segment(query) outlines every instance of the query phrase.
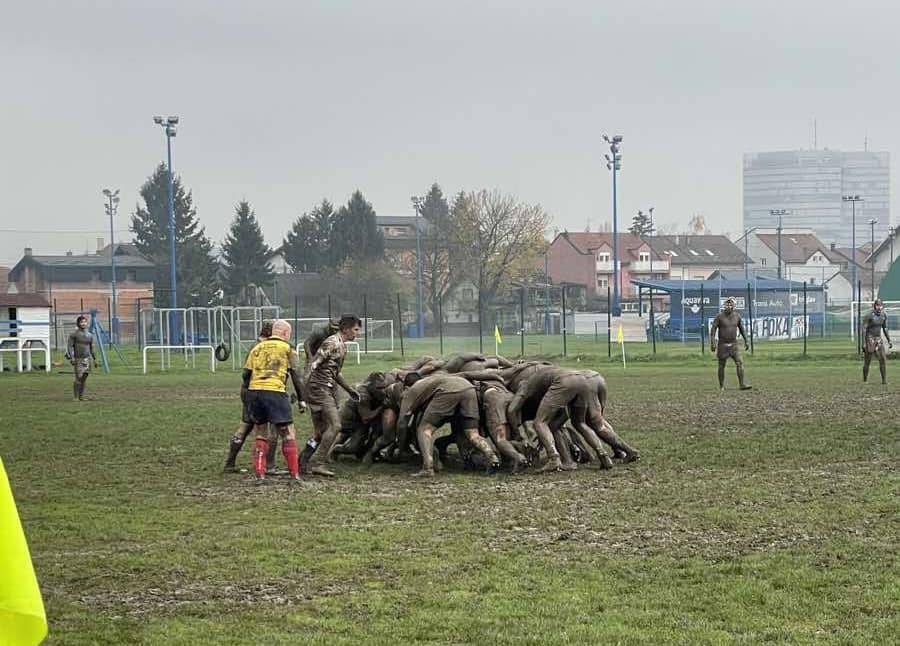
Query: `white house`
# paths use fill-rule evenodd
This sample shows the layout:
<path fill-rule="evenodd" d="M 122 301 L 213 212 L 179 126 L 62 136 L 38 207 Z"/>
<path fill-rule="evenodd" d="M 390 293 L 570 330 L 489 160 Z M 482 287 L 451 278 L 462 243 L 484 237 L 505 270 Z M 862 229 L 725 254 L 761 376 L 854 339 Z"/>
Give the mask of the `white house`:
<path fill-rule="evenodd" d="M 842 257 L 819 240 L 810 229 L 783 229 L 780 235 L 780 259 L 782 278 L 798 282 L 806 282 L 810 285 L 822 285 L 845 268 Z M 754 263 L 754 271 L 762 271 L 768 274 L 777 275 L 779 267 L 779 235 L 777 230 L 756 228 L 747 232 L 748 240 L 743 236 L 734 243 L 742 249 L 746 245 L 748 255 Z"/>

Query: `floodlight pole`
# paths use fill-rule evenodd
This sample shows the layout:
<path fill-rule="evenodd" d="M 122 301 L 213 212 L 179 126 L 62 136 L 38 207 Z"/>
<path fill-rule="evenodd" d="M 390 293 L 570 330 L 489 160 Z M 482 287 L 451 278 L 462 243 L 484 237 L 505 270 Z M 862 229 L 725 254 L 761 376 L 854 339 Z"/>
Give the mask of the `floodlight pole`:
<path fill-rule="evenodd" d="M 424 198 L 413 196 L 411 200 L 415 210 L 416 257 L 416 301 L 417 323 L 417 338 L 421 339 L 424 335 L 424 325 L 422 307 L 422 278 L 421 255 L 421 241 L 419 221 L 420 212 L 424 204 Z"/>
<path fill-rule="evenodd" d="M 852 214 L 851 235 L 851 250 L 850 257 L 852 273 L 852 292 L 858 291 L 857 267 L 856 260 L 856 246 L 855 242 L 856 238 L 855 209 L 855 204 L 864 199 L 857 195 L 849 195 L 847 196 L 842 196 L 842 201 L 851 203 Z M 858 300 L 858 294 L 852 294 L 851 300 Z"/>
<path fill-rule="evenodd" d="M 112 191 L 104 188 L 103 193 L 107 199 L 106 212 L 110 220 L 110 249 L 111 271 L 111 328 L 110 332 L 111 338 L 111 342 L 118 343 L 119 329 L 119 322 L 117 314 L 117 284 L 114 233 L 114 218 L 116 214 L 119 201 L 119 190 Z"/>
<path fill-rule="evenodd" d="M 621 316 L 619 274 L 618 232 L 617 219 L 617 171 L 621 170 L 621 162 L 620 145 L 623 139 L 621 135 L 616 135 L 611 138 L 606 135 L 602 136 L 608 144 L 613 157 L 606 156 L 608 170 L 612 171 L 613 229 L 613 301 L 612 308 L 614 316 Z"/>

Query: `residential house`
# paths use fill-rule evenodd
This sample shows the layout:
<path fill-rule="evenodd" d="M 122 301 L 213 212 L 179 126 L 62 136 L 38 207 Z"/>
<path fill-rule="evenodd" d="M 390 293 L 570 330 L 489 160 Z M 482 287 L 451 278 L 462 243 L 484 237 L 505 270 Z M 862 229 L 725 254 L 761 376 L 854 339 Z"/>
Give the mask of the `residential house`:
<path fill-rule="evenodd" d="M 782 229 L 780 236 L 780 254 L 781 274 L 783 278 L 797 282 L 806 282 L 810 285 L 823 285 L 836 274 L 845 268 L 846 259 L 819 240 L 810 229 Z M 735 242 L 737 246 L 748 250 L 748 255 L 753 263 L 753 269 L 751 273 L 760 272 L 777 275 L 779 268 L 779 234 L 777 229 L 764 229 L 759 228 L 751 230 Z"/>
<path fill-rule="evenodd" d="M 9 284 L 8 280 L 9 268 L 4 266 L 0 266 L 0 294 L 5 294 L 9 292 Z"/>
<path fill-rule="evenodd" d="M 853 276 L 851 272 L 844 270 L 831 277 L 825 284 L 828 305 L 845 305 L 851 302 L 853 298 L 853 292 L 852 288 Z M 874 300 L 871 276 L 871 270 L 863 271 L 858 270 L 857 277 L 861 287 L 860 296 L 864 310 Z M 878 289 L 887 272 L 875 271 L 875 294 L 878 295 Z"/>
<path fill-rule="evenodd" d="M 418 221 L 420 244 L 428 230 L 428 222 L 425 218 L 412 216 L 376 216 L 376 225 L 383 235 L 386 258 L 400 274 L 408 278 L 415 278 L 416 228 L 416 221 Z"/>
<path fill-rule="evenodd" d="M 55 312 L 75 313 L 96 310 L 105 328 L 110 317 L 112 266 L 110 247 L 100 244 L 96 254 L 75 255 L 70 252 L 64 255 L 34 255 L 31 248 L 25 248 L 23 258 L 9 271 L 9 282 L 19 294 L 42 294 L 54 307 Z M 130 244 L 118 244 L 115 248 L 118 315 L 120 335 L 131 336 L 136 334 L 135 322 L 138 299 L 152 299 L 154 292 L 155 265 L 141 255 Z"/>
<path fill-rule="evenodd" d="M 657 254 L 669 260 L 670 275 L 665 278 L 692 280 L 705 280 L 715 272 L 726 272 L 730 274 L 743 273 L 748 265 L 752 264 L 752 260 L 735 244 L 724 235 L 662 235 L 645 238 Z"/>
<path fill-rule="evenodd" d="M 900 255 L 900 242 L 898 242 L 895 250 L 895 237 L 893 229 L 891 233 L 875 247 L 874 251 L 867 256 L 864 261 L 865 266 L 871 270 L 872 263 L 874 262 L 876 272 L 886 272 L 889 270 L 897 256 Z"/>
<path fill-rule="evenodd" d="M 549 246 L 545 260 L 548 276 L 556 284 L 567 283 L 586 286 L 588 294 L 598 297 L 605 297 L 613 279 L 613 234 L 608 232 L 564 232 L 557 235 Z M 644 239 L 629 233 L 619 233 L 617 240 L 619 259 L 618 267 L 622 292 L 620 296 L 622 300 L 637 300 L 637 288 L 630 283 L 634 279 L 667 279 L 670 274 L 670 257 L 659 253 Z"/>

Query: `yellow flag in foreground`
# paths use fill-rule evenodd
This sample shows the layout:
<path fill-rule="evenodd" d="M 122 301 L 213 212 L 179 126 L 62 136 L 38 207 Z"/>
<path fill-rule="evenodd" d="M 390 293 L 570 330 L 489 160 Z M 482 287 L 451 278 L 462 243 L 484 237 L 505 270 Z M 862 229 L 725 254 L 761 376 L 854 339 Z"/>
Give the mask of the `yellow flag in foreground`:
<path fill-rule="evenodd" d="M 617 335 L 616 342 L 620 344 L 624 342 L 624 337 L 623 328 L 621 324 L 619 324 Z"/>
<path fill-rule="evenodd" d="M 500 331 L 498 325 L 495 325 L 494 335 L 495 339 L 496 344 L 502 344 L 502 339 Z"/>
<path fill-rule="evenodd" d="M 27 544 L 3 464 L 0 458 L 0 552 L 3 556 L 0 566 L 0 643 L 15 646 L 32 646 L 40 643 L 47 635 L 46 615 Z"/>

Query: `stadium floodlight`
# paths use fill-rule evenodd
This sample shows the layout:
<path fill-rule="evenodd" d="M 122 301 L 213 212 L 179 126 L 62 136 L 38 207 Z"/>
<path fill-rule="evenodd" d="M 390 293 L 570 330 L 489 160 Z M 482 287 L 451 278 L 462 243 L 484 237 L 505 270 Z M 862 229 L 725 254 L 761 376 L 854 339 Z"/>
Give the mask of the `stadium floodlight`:
<path fill-rule="evenodd" d="M 110 256 L 111 278 L 111 295 L 110 308 L 111 328 L 110 332 L 112 342 L 117 344 L 119 336 L 119 320 L 117 314 L 117 287 L 114 229 L 114 222 L 118 207 L 119 201 L 119 190 L 112 191 L 109 189 L 103 189 L 102 193 L 106 197 L 107 203 L 105 207 L 110 223 Z"/>
<path fill-rule="evenodd" d="M 174 181 L 172 167 L 172 153 L 171 140 L 176 134 L 176 126 L 179 117 L 171 115 L 164 121 L 161 116 L 154 117 L 154 122 L 163 127 L 167 142 L 168 210 L 169 220 L 168 225 L 170 260 L 170 291 L 171 297 L 170 306 L 173 310 L 170 314 L 172 330 L 174 334 L 174 338 L 178 338 L 178 321 L 174 311 L 177 306 L 176 252 L 175 235 L 174 190 Z"/>
<path fill-rule="evenodd" d="M 424 321 L 422 307 L 422 277 L 421 254 L 421 245 L 420 224 L 419 219 L 420 213 L 424 210 L 425 198 L 418 196 L 411 196 L 411 203 L 413 204 L 415 212 L 415 221 L 414 221 L 416 241 L 416 310 L 417 318 L 416 320 L 417 338 L 421 339 L 424 335 Z"/>
<path fill-rule="evenodd" d="M 163 125 L 164 121 L 162 116 L 154 116 L 153 119 L 156 124 Z"/>
<path fill-rule="evenodd" d="M 605 155 L 607 162 L 607 169 L 612 172 L 613 227 L 613 300 L 610 306 L 613 316 L 621 316 L 619 278 L 620 278 L 619 267 L 617 210 L 617 171 L 621 169 L 620 145 L 623 139 L 622 135 L 614 135 L 611 139 L 605 132 L 602 136 L 604 141 L 608 144 L 611 155 Z"/>
<path fill-rule="evenodd" d="M 170 124 L 174 125 L 179 123 L 179 117 L 176 115 L 172 115 L 167 118 L 167 122 Z"/>

